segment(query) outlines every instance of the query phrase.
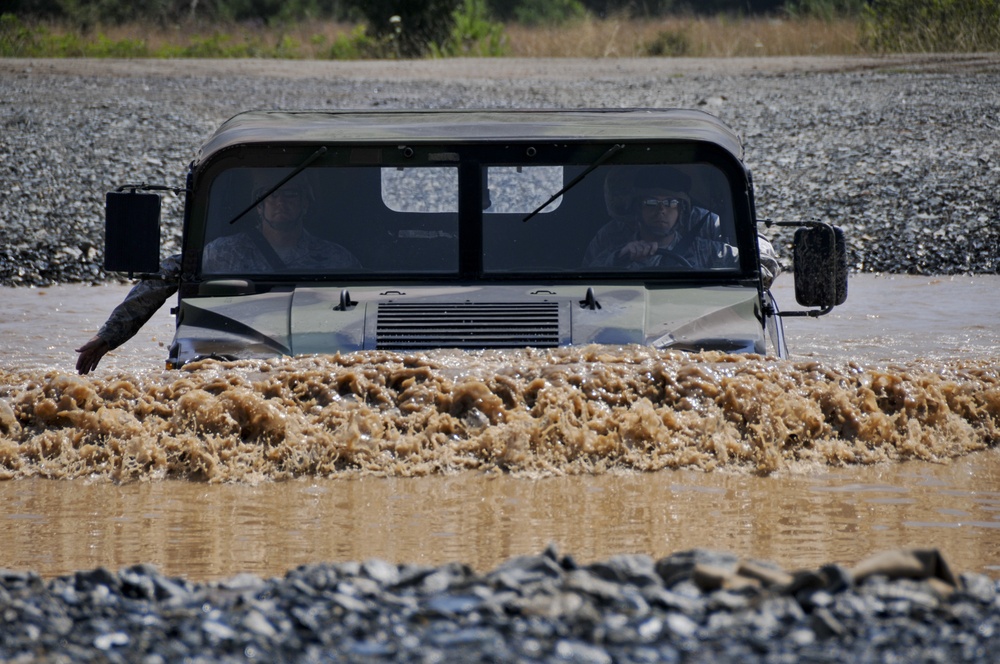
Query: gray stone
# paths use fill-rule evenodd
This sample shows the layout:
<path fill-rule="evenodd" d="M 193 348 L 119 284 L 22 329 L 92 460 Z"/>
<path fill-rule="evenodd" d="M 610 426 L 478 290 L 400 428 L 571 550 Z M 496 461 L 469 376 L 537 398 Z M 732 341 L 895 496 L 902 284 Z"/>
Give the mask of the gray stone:
<path fill-rule="evenodd" d="M 846 632 L 845 628 L 829 610 L 825 608 L 818 608 L 812 613 L 810 621 L 812 628 L 818 637 L 822 639 L 841 636 Z"/>
<path fill-rule="evenodd" d="M 332 593 L 327 596 L 328 600 L 347 611 L 360 613 L 368 611 L 370 607 L 368 602 L 356 598 L 350 595 L 339 593 Z"/>
<path fill-rule="evenodd" d="M 389 586 L 396 583 L 399 580 L 400 576 L 398 567 L 383 560 L 375 559 L 365 561 L 362 565 L 362 571 L 365 575 L 384 586 Z"/>
<path fill-rule="evenodd" d="M 576 664 L 609 664 L 613 661 L 610 655 L 605 651 L 597 647 L 593 646 L 578 641 L 562 640 L 556 644 L 553 661 L 561 661 L 572 662 Z"/>
<path fill-rule="evenodd" d="M 247 613 L 242 622 L 243 627 L 252 633 L 265 638 L 273 638 L 278 634 L 278 630 L 271 623 L 259 610 L 252 610 Z"/>
<path fill-rule="evenodd" d="M 730 553 L 699 549 L 675 553 L 656 562 L 654 568 L 665 584 L 669 588 L 681 581 L 690 580 L 697 565 L 709 566 L 734 572 L 739 562 L 738 557 Z"/>
<path fill-rule="evenodd" d="M 445 616 L 456 616 L 460 614 L 466 614 L 481 608 L 483 605 L 483 600 L 479 597 L 467 595 L 441 595 L 430 598 L 424 605 L 424 608 L 429 611 L 435 613 Z"/>
<path fill-rule="evenodd" d="M 200 628 L 207 634 L 217 640 L 234 640 L 239 634 L 231 627 L 213 619 L 203 621 Z"/>
<path fill-rule="evenodd" d="M 985 575 L 969 573 L 964 573 L 960 575 L 960 592 L 982 603 L 987 604 L 996 600 L 997 596 L 997 583 Z"/>
<path fill-rule="evenodd" d="M 595 563 L 585 567 L 589 572 L 600 578 L 620 583 L 630 583 L 641 586 L 662 584 L 662 579 L 656 574 L 655 563 L 650 556 L 642 555 L 619 555 L 612 557 L 605 561 Z"/>
<path fill-rule="evenodd" d="M 611 603 L 621 600 L 622 596 L 622 587 L 618 584 L 603 580 L 583 570 L 578 570 L 568 573 L 563 584 L 566 590 L 587 594 L 604 602 Z"/>
<path fill-rule="evenodd" d="M 665 620 L 667 629 L 674 634 L 683 639 L 694 637 L 698 629 L 698 624 L 690 618 L 683 614 L 671 612 L 666 615 Z"/>
<path fill-rule="evenodd" d="M 94 641 L 95 648 L 105 651 L 120 646 L 126 646 L 130 641 L 129 637 L 126 633 L 120 632 L 111 632 L 113 633 L 102 634 L 96 637 Z"/>

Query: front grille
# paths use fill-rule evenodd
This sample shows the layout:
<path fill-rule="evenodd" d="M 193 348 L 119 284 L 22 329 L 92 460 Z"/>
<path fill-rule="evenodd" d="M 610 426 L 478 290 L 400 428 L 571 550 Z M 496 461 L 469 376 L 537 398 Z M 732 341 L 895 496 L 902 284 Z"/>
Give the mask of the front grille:
<path fill-rule="evenodd" d="M 378 305 L 376 333 L 376 348 L 392 350 L 438 348 L 443 347 L 468 348 L 556 347 L 560 345 L 561 336 L 560 313 L 560 302 L 501 303 L 409 303 L 383 302 Z"/>

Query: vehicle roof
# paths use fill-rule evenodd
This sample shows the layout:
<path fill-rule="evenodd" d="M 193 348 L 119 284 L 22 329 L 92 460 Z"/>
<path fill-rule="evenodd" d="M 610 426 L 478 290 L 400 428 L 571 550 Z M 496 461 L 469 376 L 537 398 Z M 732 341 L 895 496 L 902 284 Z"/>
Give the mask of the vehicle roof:
<path fill-rule="evenodd" d="M 397 143 L 406 141 L 435 143 L 496 142 L 518 140 L 629 141 L 691 140 L 716 144 L 742 162 L 743 146 L 737 134 L 716 117 L 697 109 L 629 109 L 413 110 L 263 111 L 250 111 L 239 114 L 225 122 L 202 146 L 199 160 L 203 161 L 220 151 L 233 146 L 276 143 L 324 144 L 331 143 Z"/>

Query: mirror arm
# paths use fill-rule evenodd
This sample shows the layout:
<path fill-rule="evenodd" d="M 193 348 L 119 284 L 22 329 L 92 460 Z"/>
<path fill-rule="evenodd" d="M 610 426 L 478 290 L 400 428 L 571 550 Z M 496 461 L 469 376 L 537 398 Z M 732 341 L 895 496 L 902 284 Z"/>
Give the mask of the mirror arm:
<path fill-rule="evenodd" d="M 758 219 L 757 222 L 765 224 L 765 226 L 769 228 L 772 226 L 795 227 L 830 227 L 829 223 L 818 221 L 776 221 L 768 219 Z"/>
<path fill-rule="evenodd" d="M 128 278 L 141 281 L 166 281 L 175 280 L 175 277 L 167 276 L 160 273 L 141 273 L 135 274 L 132 272 L 127 272 Z"/>
<path fill-rule="evenodd" d="M 188 192 L 189 190 L 185 187 L 172 187 L 164 185 L 152 185 L 144 183 L 140 183 L 136 184 L 129 184 L 121 185 L 115 188 L 115 192 L 123 192 L 128 190 L 132 193 L 139 191 L 169 191 L 176 194 Z"/>
<path fill-rule="evenodd" d="M 828 314 L 833 310 L 834 306 L 829 306 L 822 309 L 814 310 L 781 311 L 776 313 L 778 316 L 785 317 L 817 317 Z"/>

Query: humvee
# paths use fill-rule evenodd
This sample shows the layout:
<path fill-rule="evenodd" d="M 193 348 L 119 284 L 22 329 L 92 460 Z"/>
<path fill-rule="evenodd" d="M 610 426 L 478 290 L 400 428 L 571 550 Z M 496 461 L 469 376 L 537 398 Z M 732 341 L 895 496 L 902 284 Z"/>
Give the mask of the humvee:
<path fill-rule="evenodd" d="M 846 248 L 841 229 L 821 222 L 770 222 L 757 218 L 752 180 L 738 136 L 717 118 L 696 110 L 612 109 L 602 110 L 253 111 L 230 118 L 205 142 L 179 190 L 185 198 L 175 336 L 169 350 L 168 367 L 207 357 L 228 359 L 383 349 L 405 351 L 439 348 L 545 348 L 585 344 L 644 344 L 659 348 L 787 355 L 781 316 L 822 314 L 845 301 L 847 288 Z M 124 185 L 107 196 L 105 268 L 153 279 L 159 267 L 159 185 Z M 797 225 L 792 245 L 796 300 L 805 310 L 781 312 L 762 275 L 758 225 Z M 639 239 L 641 207 L 679 208 L 678 216 L 710 221 L 699 229 L 680 226 L 680 242 L 637 260 L 596 244 L 598 236 Z M 263 236 L 267 206 L 282 204 L 281 197 L 301 204 L 299 252 L 270 252 Z M 690 241 L 695 234 L 708 260 L 695 260 Z M 659 181 L 670 193 L 657 199 L 644 198 Z M 229 246 L 229 261 L 216 261 L 218 245 Z"/>

